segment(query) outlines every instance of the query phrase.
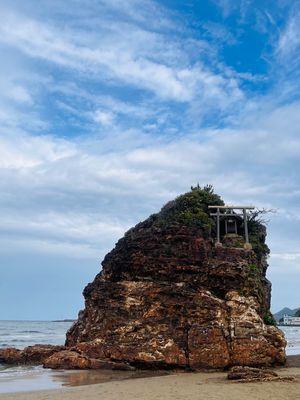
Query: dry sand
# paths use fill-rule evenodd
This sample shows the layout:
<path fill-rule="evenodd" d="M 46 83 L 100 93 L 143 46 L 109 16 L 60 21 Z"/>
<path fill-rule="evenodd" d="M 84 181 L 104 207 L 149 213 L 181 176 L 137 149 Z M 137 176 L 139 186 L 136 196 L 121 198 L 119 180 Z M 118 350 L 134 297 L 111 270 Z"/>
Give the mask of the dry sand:
<path fill-rule="evenodd" d="M 289 364 L 288 368 L 281 368 L 276 370 L 280 376 L 294 376 L 296 381 L 288 382 L 235 383 L 227 380 L 226 373 L 221 372 L 199 373 L 180 373 L 172 375 L 108 382 L 97 384 L 52 390 L 0 395 L 0 400 L 84 400 L 86 399 L 95 400 L 177 400 L 181 399 L 188 400 L 260 400 L 300 400 L 300 378 L 299 357 L 289 357 Z"/>

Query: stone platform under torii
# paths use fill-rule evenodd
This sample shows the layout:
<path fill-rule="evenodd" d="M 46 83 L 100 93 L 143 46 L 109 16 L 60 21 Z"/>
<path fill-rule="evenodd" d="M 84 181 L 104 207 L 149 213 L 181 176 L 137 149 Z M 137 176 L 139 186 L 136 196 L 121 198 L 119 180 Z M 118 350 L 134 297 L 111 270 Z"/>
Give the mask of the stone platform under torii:
<path fill-rule="evenodd" d="M 248 215 L 247 210 L 251 210 L 255 209 L 255 206 L 225 205 L 223 206 L 217 205 L 213 206 L 208 206 L 209 209 L 215 210 L 215 212 L 209 214 L 216 218 L 216 230 L 217 234 L 216 241 L 216 246 L 222 246 L 221 240 L 220 227 L 221 221 L 225 220 L 225 234 L 238 234 L 237 223 L 238 219 L 243 221 L 245 242 L 244 248 L 248 250 L 253 249 L 249 241 L 248 222 Z"/>

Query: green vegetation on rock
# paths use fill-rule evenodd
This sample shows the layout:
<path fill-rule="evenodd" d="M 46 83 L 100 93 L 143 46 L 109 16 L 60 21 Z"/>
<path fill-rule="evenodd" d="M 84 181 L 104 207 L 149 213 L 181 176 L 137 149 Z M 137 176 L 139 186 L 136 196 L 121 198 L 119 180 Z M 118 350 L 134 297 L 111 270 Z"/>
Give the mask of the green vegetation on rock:
<path fill-rule="evenodd" d="M 271 313 L 269 313 L 265 315 L 263 319 L 265 324 L 268 325 L 277 326 L 277 322 L 276 321 Z"/>
<path fill-rule="evenodd" d="M 249 240 L 252 246 L 253 250 L 256 254 L 259 260 L 260 259 L 263 257 L 267 257 L 269 255 L 270 251 L 269 247 L 267 245 L 264 241 L 264 238 L 263 240 L 258 236 L 251 232 L 251 233 L 249 236 Z"/>
<path fill-rule="evenodd" d="M 270 253 L 270 249 L 269 248 L 265 242 L 266 232 L 266 228 L 262 221 L 258 218 L 259 211 L 253 214 L 250 218 L 248 222 L 249 236 L 249 240 L 252 246 L 253 250 L 256 254 L 259 260 L 263 257 L 267 257 Z"/>
<path fill-rule="evenodd" d="M 215 224 L 214 220 L 210 216 L 208 206 L 211 205 L 225 205 L 219 195 L 215 194 L 212 186 L 208 185 L 202 188 L 198 185 L 195 187 L 191 187 L 191 191 L 179 196 L 174 200 L 167 203 L 162 209 L 160 213 L 155 216 L 156 218 L 155 224 L 159 226 L 166 226 L 172 224 L 179 224 L 200 229 L 205 237 L 208 238 L 211 234 Z"/>
<path fill-rule="evenodd" d="M 257 265 L 253 263 L 248 265 L 251 271 L 258 272 L 259 270 L 259 269 L 258 265 Z"/>
<path fill-rule="evenodd" d="M 204 238 L 213 240 L 216 236 L 216 222 L 214 218 L 210 216 L 210 211 L 208 206 L 215 205 L 223 206 L 224 202 L 218 194 L 214 193 L 214 189 L 212 185 L 208 185 L 201 187 L 198 185 L 194 187 L 192 186 L 190 191 L 179 196 L 162 207 L 159 213 L 151 215 L 147 220 L 142 223 L 143 227 L 147 226 L 151 226 L 163 229 L 168 228 L 173 225 L 188 227 L 200 231 Z M 248 225 L 250 242 L 259 262 L 269 254 L 269 249 L 265 242 L 266 229 L 261 218 L 262 211 L 256 210 L 249 216 Z M 244 248 L 244 237 L 239 235 L 234 236 L 222 237 L 223 246 L 229 247 Z M 260 272 L 252 266 L 250 268 L 252 272 Z"/>

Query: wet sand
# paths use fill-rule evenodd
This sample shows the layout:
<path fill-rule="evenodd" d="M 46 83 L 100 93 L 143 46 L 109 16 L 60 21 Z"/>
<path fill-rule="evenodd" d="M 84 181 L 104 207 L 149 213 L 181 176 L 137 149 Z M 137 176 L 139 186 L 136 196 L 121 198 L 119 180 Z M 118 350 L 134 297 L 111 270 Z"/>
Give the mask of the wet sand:
<path fill-rule="evenodd" d="M 288 367 L 293 367 L 300 368 L 300 355 L 291 355 L 287 357 L 287 363 L 285 367 L 283 368 Z"/>
<path fill-rule="evenodd" d="M 168 371 L 151 371 L 147 370 L 127 371 L 101 370 L 58 370 L 44 369 L 40 366 L 34 367 L 19 367 L 7 368 L 4 372 L 0 373 L 0 396 L 5 393 L 41 391 L 52 389 L 60 389 L 63 387 L 83 386 L 115 381 L 120 381 L 130 379 L 146 378 L 158 376 L 169 375 Z"/>
<path fill-rule="evenodd" d="M 300 399 L 300 356 L 290 356 L 288 359 L 288 366 L 276 369 L 280 376 L 295 376 L 295 381 L 287 382 L 236 383 L 228 381 L 226 378 L 227 374 L 223 372 L 213 372 L 181 373 L 136 379 L 131 379 L 108 381 L 101 383 L 93 384 L 89 384 L 85 386 L 67 387 L 61 389 L 19 393 L 4 394 L 0 394 L 0 400 L 80 400 L 87 399 L 94 400 L 98 399 L 109 400 L 177 400 L 181 399 L 188 400 L 202 399 L 209 400 L 273 400 L 296 400 Z M 78 373 L 81 378 L 72 384 L 93 383 L 93 371 L 85 372 L 86 378 Z M 77 374 L 71 374 L 73 377 Z"/>

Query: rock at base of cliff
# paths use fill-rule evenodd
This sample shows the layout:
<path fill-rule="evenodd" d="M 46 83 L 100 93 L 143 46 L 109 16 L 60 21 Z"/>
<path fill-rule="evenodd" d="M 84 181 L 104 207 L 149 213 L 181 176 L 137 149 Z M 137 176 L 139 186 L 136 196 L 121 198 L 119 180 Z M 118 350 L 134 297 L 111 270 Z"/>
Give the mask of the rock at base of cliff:
<path fill-rule="evenodd" d="M 135 370 L 135 368 L 125 363 L 118 363 L 105 360 L 101 360 L 88 357 L 77 352 L 72 350 L 62 350 L 64 351 L 57 352 L 52 355 L 44 361 L 43 366 L 44 368 L 59 369 L 100 369 L 123 370 Z"/>
<path fill-rule="evenodd" d="M 274 371 L 269 369 L 256 368 L 241 366 L 232 367 L 227 376 L 228 379 L 233 381 L 240 382 L 254 382 L 277 381 L 293 381 L 295 378 L 291 376 L 287 376 L 281 377 Z"/>
<path fill-rule="evenodd" d="M 105 283 L 96 295 L 104 300 L 97 309 L 88 310 L 90 316 L 83 321 L 86 331 L 93 331 L 95 338 L 73 344 L 83 354 L 92 358 L 116 360 L 144 368 L 180 368 L 197 369 L 206 368 L 221 369 L 233 365 L 264 366 L 285 364 L 285 340 L 282 332 L 275 327 L 265 325 L 258 312 L 259 306 L 255 298 L 242 296 L 235 291 L 229 291 L 223 300 L 205 289 L 193 290 L 185 283 L 167 284 L 152 282 L 139 282 L 125 281 L 116 283 Z M 97 325 L 90 321 L 100 321 Z M 118 299 L 113 298 L 117 295 Z"/>
<path fill-rule="evenodd" d="M 44 360 L 52 355 L 57 352 L 64 350 L 66 346 L 52 345 L 46 345 L 38 344 L 33 346 L 29 346 L 21 350 L 14 348 L 10 348 L 0 349 L 0 362 L 7 364 L 15 365 L 26 364 L 41 364 Z"/>

